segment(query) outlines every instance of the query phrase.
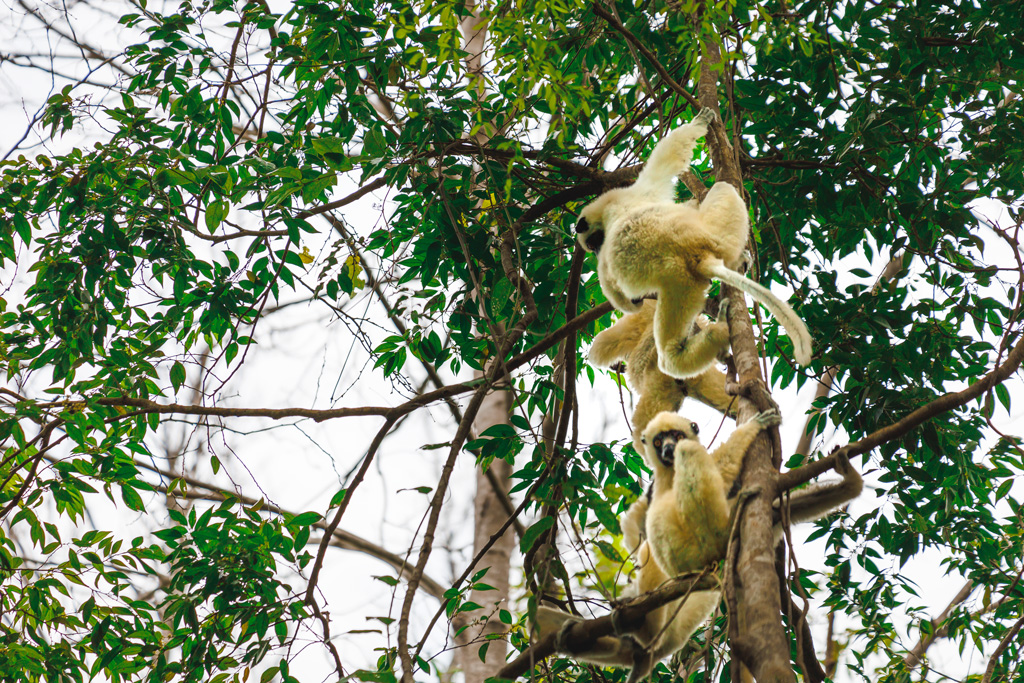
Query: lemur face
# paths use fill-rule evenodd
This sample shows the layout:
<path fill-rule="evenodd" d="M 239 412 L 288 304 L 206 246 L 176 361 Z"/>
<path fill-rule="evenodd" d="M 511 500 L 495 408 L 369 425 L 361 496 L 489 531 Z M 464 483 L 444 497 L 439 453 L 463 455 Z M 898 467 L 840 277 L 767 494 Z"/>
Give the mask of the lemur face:
<path fill-rule="evenodd" d="M 680 441 L 688 440 L 697 440 L 698 428 L 696 424 L 691 422 L 688 426 L 680 430 L 667 430 L 659 432 L 652 437 L 651 443 L 656 455 L 661 463 L 668 467 L 673 466 L 676 447 Z"/>
<path fill-rule="evenodd" d="M 581 216 L 575 228 L 580 243 L 583 248 L 590 252 L 598 252 L 604 240 L 604 230 L 598 225 L 591 225 L 586 218 Z"/>

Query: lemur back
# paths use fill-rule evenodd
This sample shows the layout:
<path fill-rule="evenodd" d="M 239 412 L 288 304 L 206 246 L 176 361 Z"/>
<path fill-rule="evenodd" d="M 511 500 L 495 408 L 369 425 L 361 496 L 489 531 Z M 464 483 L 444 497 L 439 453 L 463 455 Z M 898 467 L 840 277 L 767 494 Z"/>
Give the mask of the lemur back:
<path fill-rule="evenodd" d="M 688 124 L 671 132 L 656 147 L 634 185 L 605 192 L 582 210 L 576 229 L 581 246 L 598 254 L 598 277 L 607 299 L 623 312 L 639 312 L 641 297 L 656 293 L 659 301 L 653 323 L 660 369 L 667 374 L 681 379 L 698 375 L 713 362 L 714 354 L 708 355 L 705 331 L 690 337 L 693 324 L 703 308 L 712 277 L 739 288 L 764 304 L 781 321 L 794 343 L 794 357 L 805 366 L 811 361 L 811 339 L 806 327 L 789 306 L 761 286 L 736 272 L 749 236 L 749 222 L 746 205 L 739 193 L 729 183 L 717 182 L 698 205 L 673 203 L 672 179 L 688 168 L 698 138 L 703 136 L 715 114 L 706 108 Z"/>

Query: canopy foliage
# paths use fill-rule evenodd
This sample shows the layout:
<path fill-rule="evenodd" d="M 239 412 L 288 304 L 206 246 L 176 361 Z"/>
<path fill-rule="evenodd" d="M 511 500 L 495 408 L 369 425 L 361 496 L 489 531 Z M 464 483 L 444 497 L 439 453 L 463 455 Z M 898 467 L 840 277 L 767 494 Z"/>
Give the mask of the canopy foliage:
<path fill-rule="evenodd" d="M 431 511 L 445 503 L 454 457 L 513 462 L 526 551 L 552 528 L 550 504 L 587 539 L 599 571 L 584 571 L 573 548 L 565 547 L 553 571 L 561 587 L 596 596 L 596 583 L 616 579 L 618 517 L 642 490 L 642 467 L 621 421 L 604 441 L 589 443 L 580 408 L 596 377 L 584 357 L 590 338 L 614 319 L 573 231 L 577 209 L 601 190 L 629 182 L 658 137 L 693 116 L 701 69 L 718 79 L 717 99 L 751 205 L 755 279 L 785 289 L 815 338 L 812 366 L 794 367 L 789 341 L 769 316 L 756 324 L 769 383 L 798 421 L 807 406 L 794 390 L 832 375 L 831 392 L 814 400 L 810 443 L 872 441 L 856 467 L 874 474 L 857 515 L 819 527 L 828 544 L 824 572 L 790 571 L 793 593 L 813 595 L 812 619 L 834 611 L 845 680 L 940 680 L 944 675 L 907 656 L 918 640 L 942 628 L 948 653 L 979 647 L 1006 681 L 1021 675 L 1019 630 L 1024 609 L 1020 439 L 1005 426 L 1019 399 L 1024 163 L 1024 31 L 1021 2 L 654 2 L 609 4 L 551 0 L 496 3 L 298 0 L 292 3 L 206 1 L 127 7 L 119 25 L 75 33 L 76 16 L 31 9 L 55 39 L 93 45 L 73 77 L 48 64 L 58 84 L 0 167 L 0 332 L 5 387 L 0 415 L 0 679 L 15 681 L 243 680 L 250 670 L 285 680 L 322 680 L 288 667 L 310 639 L 334 672 L 372 681 L 411 678 L 442 677 L 444 643 L 422 638 L 437 601 L 421 594 L 433 531 L 411 544 L 406 572 L 385 577 L 397 596 L 370 647 L 381 648 L 376 670 L 338 655 L 329 606 L 317 589 L 328 548 L 372 493 L 359 487 L 390 432 L 429 447 L 403 420 L 449 402 L 462 425 L 445 429 L 446 468 L 426 489 Z M 256 487 L 227 480 L 245 470 L 214 443 L 238 431 L 317 422 L 346 434 L 357 421 L 377 436 L 347 441 L 329 497 L 305 514 L 270 505 Z M 372 361 L 363 371 L 300 377 L 301 394 L 263 393 L 247 366 L 274 342 L 266 327 L 299 300 L 311 307 L 341 350 L 352 346 Z M 510 426 L 471 436 L 472 405 L 509 370 L 515 405 Z M 916 583 L 922 558 L 940 558 L 939 571 L 969 579 L 971 590 L 940 623 L 929 621 L 954 595 L 933 595 Z M 443 586 L 448 619 L 482 614 L 464 592 L 487 581 L 465 560 Z M 730 655 L 721 623 L 716 647 L 690 656 L 690 680 L 728 680 Z M 514 649 L 528 647 L 528 600 L 519 592 L 514 613 L 502 612 Z M 968 385 L 981 390 L 910 425 L 905 418 Z M 538 669 L 553 681 L 593 675 L 561 658 Z M 481 66 L 464 50 L 466 30 L 487 33 Z M 427 615 L 400 610 L 412 575 Z M 955 678 L 981 681 L 985 659 L 975 656 Z M 188 447 L 161 463 L 184 420 Z M 705 186 L 714 180 L 710 157 L 694 164 Z M 722 62 L 701 59 L 701 42 L 720 47 Z M 105 497 L 131 524 L 108 524 Z M 39 63 L 12 55 L 4 70 Z M 188 459 L 202 459 L 201 474 L 185 475 Z"/>

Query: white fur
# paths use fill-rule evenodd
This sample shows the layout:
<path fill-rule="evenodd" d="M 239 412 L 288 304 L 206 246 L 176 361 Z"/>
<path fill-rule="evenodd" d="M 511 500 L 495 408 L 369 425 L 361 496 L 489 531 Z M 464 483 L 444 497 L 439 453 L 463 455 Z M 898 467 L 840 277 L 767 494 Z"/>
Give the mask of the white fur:
<path fill-rule="evenodd" d="M 680 380 L 665 374 L 658 367 L 656 346 L 653 333 L 656 303 L 646 299 L 638 312 L 624 315 L 612 326 L 596 336 L 589 352 L 589 359 L 592 364 L 601 367 L 609 367 L 620 361 L 626 361 L 626 376 L 630 385 L 638 395 L 631 421 L 633 432 L 634 446 L 638 453 L 644 452 L 639 438 L 650 420 L 660 412 L 678 410 L 684 398 L 690 396 L 733 418 L 736 414 L 736 399 L 725 391 L 726 376 L 715 367 L 709 366 L 700 374 Z M 714 322 L 702 331 L 709 350 L 717 353 L 728 348 L 728 328 L 724 322 Z"/>
<path fill-rule="evenodd" d="M 645 458 L 655 471 L 653 495 L 648 507 L 646 523 L 647 539 L 657 564 L 670 576 L 696 571 L 725 557 L 730 528 L 732 505 L 727 496 L 741 468 L 743 459 L 753 439 L 763 430 L 781 422 L 778 411 L 764 411 L 737 428 L 712 455 L 698 442 L 695 424 L 675 413 L 661 413 L 650 422 L 644 433 Z"/>
<path fill-rule="evenodd" d="M 637 577 L 625 590 L 624 596 L 638 596 L 655 589 L 676 575 L 697 571 L 725 557 L 734 502 L 727 495 L 740 471 L 744 455 L 759 432 L 781 421 L 777 411 L 764 411 L 736 429 L 726 442 L 710 454 L 698 443 L 696 425 L 680 415 L 664 411 L 651 420 L 643 434 L 645 457 L 656 471 L 651 501 L 644 497 L 628 510 L 622 524 L 628 550 L 637 542 Z M 648 675 L 656 663 L 680 650 L 721 601 L 720 590 L 698 591 L 649 612 L 637 632 L 601 637 L 584 651 L 565 652 L 578 659 L 600 665 L 632 668 L 627 683 L 636 683 Z M 837 483 L 820 484 L 794 492 L 788 501 L 791 521 L 813 521 L 860 494 L 863 482 L 845 458 L 835 466 L 844 479 Z M 557 609 L 541 606 L 537 611 L 536 627 L 541 636 L 558 631 L 579 618 Z M 640 526 L 646 526 L 646 540 L 641 541 Z M 776 523 L 776 539 L 780 537 L 781 527 Z"/>
<path fill-rule="evenodd" d="M 764 304 L 781 322 L 794 342 L 794 356 L 803 366 L 811 362 L 811 340 L 805 325 L 789 306 L 770 294 L 766 289 L 737 274 L 734 269 L 741 262 L 749 231 L 747 208 L 742 198 L 729 183 L 717 182 L 698 206 L 694 202 L 674 203 L 672 179 L 688 168 L 697 139 L 704 135 L 714 114 L 705 108 L 690 123 L 671 132 L 655 148 L 635 183 L 631 187 L 608 190 L 583 209 L 576 229 L 580 243 L 587 249 L 598 253 L 598 277 L 607 299 L 624 313 L 640 311 L 639 299 L 649 294 L 658 294 L 654 330 L 661 371 L 678 379 L 697 375 L 709 366 L 717 351 L 710 354 L 707 329 L 688 339 L 694 322 L 703 308 L 711 278 L 717 278 L 740 288 Z"/>
<path fill-rule="evenodd" d="M 655 472 L 652 494 L 646 509 L 646 536 L 656 560 L 669 576 L 696 571 L 725 557 L 735 499 L 727 497 L 742 467 L 743 459 L 753 439 L 764 429 L 780 423 L 779 412 L 772 410 L 762 412 L 736 429 L 725 442 L 710 455 L 697 439 L 696 425 L 676 413 L 661 413 L 650 422 L 644 433 L 644 456 Z M 845 458 L 836 463 L 836 471 L 844 477 L 838 481 L 816 483 L 788 494 L 786 502 L 790 522 L 803 522 L 816 520 L 861 494 L 863 479 Z M 782 527 L 778 520 L 774 528 L 777 542 L 781 537 Z M 639 509 L 631 521 L 636 525 Z M 665 456 L 669 447 L 672 453 L 671 458 Z"/>
<path fill-rule="evenodd" d="M 712 613 L 721 600 L 720 590 L 693 591 L 688 596 L 673 601 L 648 613 L 641 628 L 635 633 L 601 637 L 584 651 L 565 653 L 579 660 L 603 666 L 611 666 L 632 669 L 626 683 L 636 683 L 647 677 L 658 662 L 672 655 L 686 644 L 694 632 Z M 653 559 L 646 542 L 639 547 L 637 577 L 624 592 L 624 597 L 634 597 L 656 589 L 670 578 Z M 580 619 L 561 610 L 547 607 L 538 607 L 536 625 L 539 635 L 560 631 L 569 623 Z"/>

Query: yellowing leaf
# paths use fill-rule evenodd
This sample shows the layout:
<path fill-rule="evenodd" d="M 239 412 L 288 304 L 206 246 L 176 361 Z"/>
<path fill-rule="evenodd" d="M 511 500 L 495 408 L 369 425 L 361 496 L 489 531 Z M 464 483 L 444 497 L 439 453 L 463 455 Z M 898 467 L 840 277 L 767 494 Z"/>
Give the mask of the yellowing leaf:
<path fill-rule="evenodd" d="M 360 263 L 360 257 L 356 255 L 351 255 L 345 260 L 345 265 L 349 279 L 352 282 L 353 290 L 365 288 L 365 282 L 358 277 L 362 270 Z"/>
<path fill-rule="evenodd" d="M 307 265 L 311 263 L 315 260 L 314 256 L 310 252 L 308 246 L 304 246 L 299 256 L 302 263 Z"/>

